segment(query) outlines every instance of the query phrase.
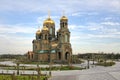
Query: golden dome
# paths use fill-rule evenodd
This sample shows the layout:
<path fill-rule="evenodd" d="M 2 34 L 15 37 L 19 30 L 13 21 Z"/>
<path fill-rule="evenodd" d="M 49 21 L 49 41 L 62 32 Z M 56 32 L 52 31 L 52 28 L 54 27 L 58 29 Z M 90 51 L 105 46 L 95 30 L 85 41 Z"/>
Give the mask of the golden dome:
<path fill-rule="evenodd" d="M 62 16 L 60 20 L 68 20 L 68 18 L 66 16 Z"/>
<path fill-rule="evenodd" d="M 41 33 L 40 30 L 37 30 L 36 34 L 39 35 Z"/>
<path fill-rule="evenodd" d="M 44 25 L 42 30 L 48 31 L 48 28 L 45 26 Z"/>
<path fill-rule="evenodd" d="M 48 24 L 46 23 L 54 24 L 54 22 L 51 18 L 47 18 L 44 22 L 43 24 Z"/>

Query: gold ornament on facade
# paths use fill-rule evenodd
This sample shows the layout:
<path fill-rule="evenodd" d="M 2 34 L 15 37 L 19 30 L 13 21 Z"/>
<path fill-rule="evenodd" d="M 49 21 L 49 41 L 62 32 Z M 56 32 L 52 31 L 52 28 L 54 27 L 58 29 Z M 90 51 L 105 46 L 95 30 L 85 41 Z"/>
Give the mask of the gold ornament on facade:
<path fill-rule="evenodd" d="M 58 44 L 54 43 L 53 45 L 52 43 L 52 47 L 57 47 Z"/>

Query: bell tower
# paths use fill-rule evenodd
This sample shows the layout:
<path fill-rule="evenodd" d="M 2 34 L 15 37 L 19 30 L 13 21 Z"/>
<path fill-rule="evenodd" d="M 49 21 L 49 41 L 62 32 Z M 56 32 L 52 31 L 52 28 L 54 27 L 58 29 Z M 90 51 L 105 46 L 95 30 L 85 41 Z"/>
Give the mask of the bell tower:
<path fill-rule="evenodd" d="M 62 17 L 60 20 L 60 28 L 63 29 L 67 29 L 68 25 L 68 21 L 67 17 L 63 16 Z"/>
<path fill-rule="evenodd" d="M 60 28 L 57 32 L 57 36 L 60 50 L 60 52 L 58 52 L 58 56 L 59 54 L 58 59 L 59 59 L 63 60 L 67 62 L 70 62 L 71 60 L 72 50 L 70 42 L 70 32 L 68 28 L 68 18 L 67 17 L 63 15 L 60 19 Z M 60 54 L 61 54 L 61 55 L 60 56 Z"/>
<path fill-rule="evenodd" d="M 60 32 L 59 32 L 61 36 L 60 38 L 62 43 L 69 43 L 70 39 L 70 32 L 68 28 L 68 20 L 66 16 L 62 16 L 60 20 Z"/>

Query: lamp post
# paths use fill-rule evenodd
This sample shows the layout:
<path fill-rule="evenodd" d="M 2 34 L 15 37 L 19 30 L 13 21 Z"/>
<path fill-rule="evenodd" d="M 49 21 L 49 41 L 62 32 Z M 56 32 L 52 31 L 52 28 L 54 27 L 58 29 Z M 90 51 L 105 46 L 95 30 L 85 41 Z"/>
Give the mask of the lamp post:
<path fill-rule="evenodd" d="M 37 65 L 37 74 L 38 72 L 37 76 L 37 80 L 41 79 L 40 78 L 41 73 L 40 68 L 38 63 Z"/>
<path fill-rule="evenodd" d="M 89 55 L 85 56 L 87 61 L 87 67 L 85 68 L 89 69 L 89 56 L 87 56 Z"/>
<path fill-rule="evenodd" d="M 17 62 L 17 75 L 19 75 L 19 62 Z"/>
<path fill-rule="evenodd" d="M 94 52 L 92 55 L 93 63 L 94 66 L 95 57 Z"/>
<path fill-rule="evenodd" d="M 51 38 L 52 40 L 51 34 L 48 39 L 49 41 L 49 45 L 50 43 L 49 48 L 49 74 L 51 77 Z"/>
<path fill-rule="evenodd" d="M 87 67 L 89 70 L 89 58 L 88 56 L 87 63 Z"/>

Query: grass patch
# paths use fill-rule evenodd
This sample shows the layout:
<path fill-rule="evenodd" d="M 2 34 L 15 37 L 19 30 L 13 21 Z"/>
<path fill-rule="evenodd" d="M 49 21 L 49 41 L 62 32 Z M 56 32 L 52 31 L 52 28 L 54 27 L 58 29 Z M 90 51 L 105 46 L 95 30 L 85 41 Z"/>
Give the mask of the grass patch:
<path fill-rule="evenodd" d="M 40 76 L 39 79 L 38 78 L 38 76 L 34 76 L 30 75 L 26 76 L 28 75 L 24 76 L 20 75 L 19 76 L 7 75 L 0 75 L 0 80 L 45 80 L 45 78 L 49 78 L 45 76 Z"/>
<path fill-rule="evenodd" d="M 112 62 L 99 62 L 94 65 L 105 66 L 106 67 L 115 65 L 115 62 L 111 61 Z"/>
<path fill-rule="evenodd" d="M 50 68 L 52 69 L 51 70 L 55 71 L 60 70 L 81 70 L 86 68 L 82 68 L 73 66 L 54 66 Z M 45 67 L 43 67 L 39 69 L 41 69 L 41 71 L 47 71 L 51 69 L 48 67 L 43 68 Z M 37 70 L 37 67 L 36 69 L 34 68 L 30 69 L 27 70 Z"/>
<path fill-rule="evenodd" d="M 52 71 L 63 70 L 81 70 L 86 68 L 84 68 L 74 66 L 52 66 L 51 68 Z M 26 67 L 23 69 L 24 68 L 20 66 L 19 69 L 20 70 L 35 70 L 35 71 L 39 69 L 35 67 Z M 10 66 L 12 67 L 3 67 L 4 69 L 9 70 L 18 70 L 16 69 L 18 68 L 14 67 Z M 40 70 L 43 71 L 49 71 L 51 69 L 49 67 L 41 67 Z"/>
<path fill-rule="evenodd" d="M 25 64 L 42 64 L 46 65 L 50 63 L 46 62 L 40 62 L 28 61 L 21 61 L 18 63 Z"/>

